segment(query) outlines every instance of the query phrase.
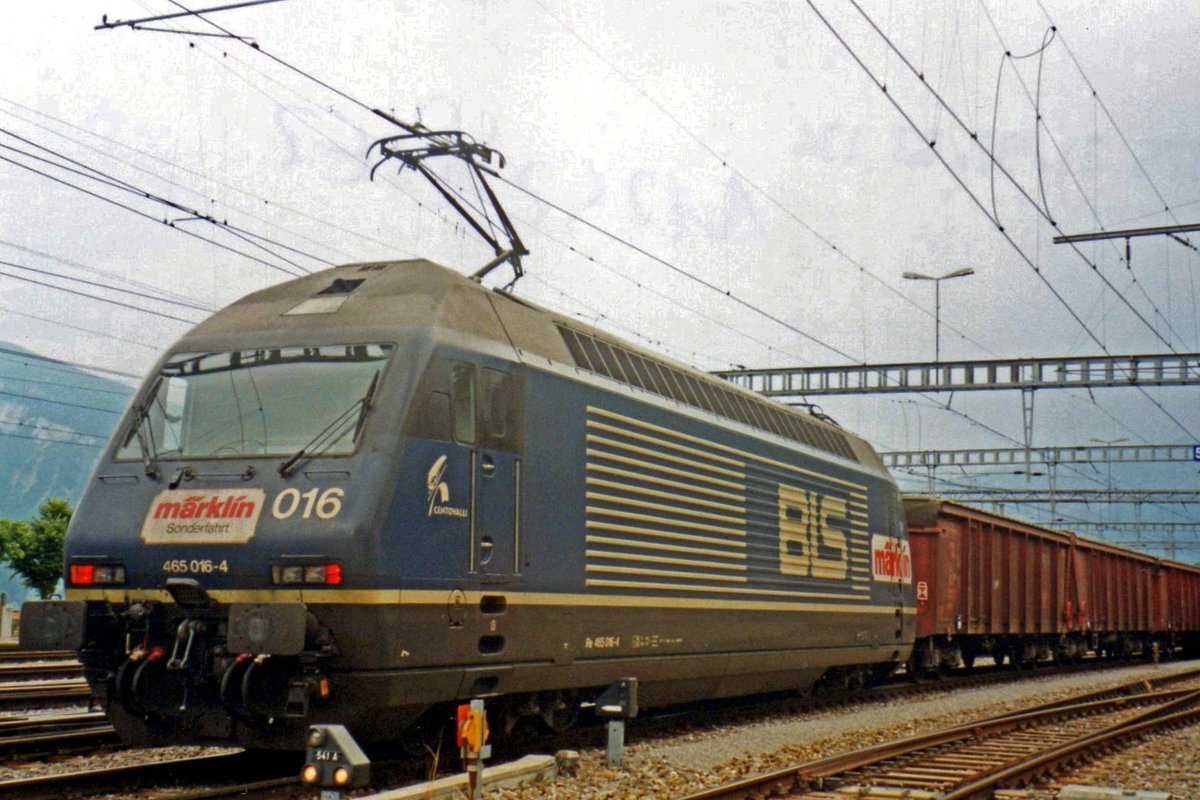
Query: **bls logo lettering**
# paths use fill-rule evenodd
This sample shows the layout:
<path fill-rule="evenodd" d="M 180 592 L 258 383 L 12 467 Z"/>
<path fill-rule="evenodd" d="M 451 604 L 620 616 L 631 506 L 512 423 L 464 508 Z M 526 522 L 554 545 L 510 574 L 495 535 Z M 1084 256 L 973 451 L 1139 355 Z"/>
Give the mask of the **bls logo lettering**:
<path fill-rule="evenodd" d="M 846 533 L 830 524 L 836 521 L 848 529 L 847 506 L 845 499 L 783 485 L 778 487 L 778 506 L 780 541 L 780 572 L 787 575 L 841 580 L 846 578 L 848 570 L 848 553 Z"/>

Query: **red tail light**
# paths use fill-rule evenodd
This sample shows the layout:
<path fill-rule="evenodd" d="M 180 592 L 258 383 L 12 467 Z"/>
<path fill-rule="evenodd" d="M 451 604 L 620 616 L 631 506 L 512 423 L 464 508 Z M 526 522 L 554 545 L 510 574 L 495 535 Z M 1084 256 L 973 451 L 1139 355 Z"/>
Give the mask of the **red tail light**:
<path fill-rule="evenodd" d="M 72 585 L 92 585 L 94 582 L 94 565 L 88 564 L 71 564 L 69 568 L 70 581 Z"/>
<path fill-rule="evenodd" d="M 125 571 L 123 565 L 110 563 L 91 563 L 84 562 L 70 564 L 68 570 L 69 585 L 78 586 L 107 585 L 117 585 L 125 583 Z"/>
<path fill-rule="evenodd" d="M 271 565 L 272 582 L 277 585 L 324 585 L 333 586 L 341 584 L 343 577 L 341 564 L 336 563 L 314 564 Z"/>

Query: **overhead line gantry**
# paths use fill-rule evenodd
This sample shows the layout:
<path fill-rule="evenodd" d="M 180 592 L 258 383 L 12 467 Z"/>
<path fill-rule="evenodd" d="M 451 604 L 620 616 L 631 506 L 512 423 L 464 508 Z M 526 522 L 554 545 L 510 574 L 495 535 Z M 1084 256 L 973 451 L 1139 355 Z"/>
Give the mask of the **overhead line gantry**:
<path fill-rule="evenodd" d="M 753 391 L 788 402 L 800 402 L 817 395 L 845 395 L 972 391 L 1016 389 L 1021 391 L 1026 464 L 1031 464 L 1034 392 L 1043 389 L 1086 389 L 1128 387 L 1200 386 L 1200 353 L 1145 354 L 908 362 L 716 371 L 712 374 Z"/>
<path fill-rule="evenodd" d="M 888 468 L 989 467 L 1037 464 L 1051 466 L 1066 464 L 1177 462 L 1196 461 L 1196 444 L 1137 444 L 1131 445 L 1057 446 L 1029 448 L 974 448 L 939 450 L 888 451 L 878 453 Z"/>
<path fill-rule="evenodd" d="M 733 370 L 716 372 L 717 376 L 767 396 L 783 399 L 828 395 L 968 391 L 1014 389 L 1029 391 L 1044 389 L 1200 385 L 1200 353 L 1170 353 L 1072 357 L 1054 357 L 891 363 Z"/>

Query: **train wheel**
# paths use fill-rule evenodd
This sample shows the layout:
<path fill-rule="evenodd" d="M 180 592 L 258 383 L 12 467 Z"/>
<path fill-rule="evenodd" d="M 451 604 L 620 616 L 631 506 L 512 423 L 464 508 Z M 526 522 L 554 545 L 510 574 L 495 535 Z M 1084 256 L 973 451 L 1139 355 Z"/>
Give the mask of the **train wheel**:
<path fill-rule="evenodd" d="M 932 674 L 923 667 L 918 664 L 915 656 L 910 656 L 906 663 L 906 672 L 911 682 L 916 683 L 921 683 L 930 678 Z"/>
<path fill-rule="evenodd" d="M 223 706 L 233 715 L 243 715 L 246 711 L 243 699 L 242 688 L 245 673 L 253 662 L 249 659 L 239 659 L 229 666 L 222 675 L 220 685 L 220 695 Z"/>
<path fill-rule="evenodd" d="M 131 660 L 126 660 L 117 671 L 114 682 L 116 698 L 123 707 L 133 714 L 144 713 L 146 709 L 136 702 L 133 692 L 133 679 L 140 662 Z"/>
<path fill-rule="evenodd" d="M 870 681 L 870 686 L 876 686 L 886 684 L 896 670 L 897 664 L 889 662 L 890 663 L 875 664 L 872 670 Z"/>
<path fill-rule="evenodd" d="M 288 690 L 288 681 L 291 671 L 286 663 L 280 659 L 267 658 L 263 660 L 253 659 L 242 675 L 241 684 L 241 705 L 247 713 L 267 718 L 282 715 L 286 707 Z"/>
<path fill-rule="evenodd" d="M 580 705 L 577 697 L 571 692 L 558 691 L 540 693 L 537 698 L 540 722 L 549 732 L 559 734 L 571 729 L 578 720 Z"/>
<path fill-rule="evenodd" d="M 131 697 L 136 705 L 150 710 L 168 714 L 177 713 L 183 708 L 186 702 L 186 689 L 182 681 L 175 676 L 167 672 L 165 662 L 161 660 L 144 659 L 139 664 L 133 675 L 131 686 Z"/>

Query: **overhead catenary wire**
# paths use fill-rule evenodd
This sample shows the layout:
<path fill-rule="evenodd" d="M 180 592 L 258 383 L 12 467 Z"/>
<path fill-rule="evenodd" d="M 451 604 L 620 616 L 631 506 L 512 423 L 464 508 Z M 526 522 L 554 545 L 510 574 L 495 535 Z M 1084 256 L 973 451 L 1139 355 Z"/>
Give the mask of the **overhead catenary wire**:
<path fill-rule="evenodd" d="M 560 205 L 541 196 L 501 176 L 498 178 L 506 184 L 600 234 L 677 273 L 708 289 L 724 296 L 733 302 L 795 333 L 803 338 L 856 364 L 865 363 L 856 357 L 802 329 L 734 294 L 730 290 L 720 288 L 710 281 L 686 270 L 665 259 L 573 212 Z"/>
<path fill-rule="evenodd" d="M 57 278 L 78 283 L 95 288 L 100 288 L 126 295 L 200 311 L 209 311 L 202 306 L 177 300 L 168 300 L 152 294 L 136 291 L 113 285 L 72 276 L 50 270 L 41 269 L 0 259 L 0 265 L 23 270 L 47 277 Z M 148 309 L 138 308 L 152 314 Z M 100 297 L 91 296 L 95 299 L 105 299 Z M 182 320 L 194 323 L 198 321 Z"/>
<path fill-rule="evenodd" d="M 959 128 L 968 134 L 975 146 L 980 149 L 1011 185 L 1038 213 L 1054 230 L 1060 230 L 1058 224 L 996 158 L 994 152 L 981 142 L 979 136 L 926 80 L 921 72 L 907 57 L 856 0 L 847 0 L 920 83 L 947 112 Z M 1073 241 L 1070 247 L 1151 333 L 1173 352 L 1178 352 L 1172 343 L 1123 295 Z M 885 86 L 853 51 L 845 39 L 838 34 L 824 15 L 820 14 L 812 0 L 807 0 L 808 4 L 843 45 L 881 90 L 888 95 L 890 101 L 899 109 L 898 102 L 888 94 Z M 1080 318 L 1057 290 L 1052 289 L 1055 295 L 1107 355 L 1108 351 L 1103 343 Z M 1001 233 L 1005 233 L 1003 225 L 988 212 L 954 171 L 955 178 L 975 201 L 977 206 L 991 219 Z M 928 138 L 913 121 L 909 123 L 912 127 L 938 156 L 947 169 L 952 169 L 936 148 L 936 141 Z M 1009 236 L 1004 236 L 1032 267 L 1032 262 Z M 1044 284 L 1052 287 L 1040 270 L 1034 267 Z M 906 112 L 905 118 L 910 119 Z"/>
<path fill-rule="evenodd" d="M 75 175 L 96 181 L 107 186 L 153 202 L 188 216 L 178 220 L 162 220 L 167 226 L 181 230 L 175 223 L 192 219 L 209 223 L 248 244 L 261 250 L 276 259 L 306 274 L 312 272 L 260 243 L 266 241 L 274 246 L 300 253 L 314 260 L 331 265 L 328 261 L 281 244 L 261 235 L 254 234 L 217 219 L 211 215 L 148 191 L 77 160 L 0 127 L 0 132 L 75 166 L 69 167 L 50 159 L 0 143 L 0 147 Z M 294 276 L 299 274 L 283 267 L 259 260 L 260 262 Z"/>
<path fill-rule="evenodd" d="M 0 425 L 4 425 L 20 427 L 33 430 L 39 430 L 57 433 L 64 433 L 75 436 L 87 437 L 104 441 L 108 440 L 111 434 L 98 434 L 79 431 L 68 427 L 41 423 L 35 423 L 7 420 L 0 419 Z"/>
<path fill-rule="evenodd" d="M 998 232 L 1009 245 L 1034 272 L 1051 293 L 1094 342 L 1108 355 L 1109 351 L 1097 334 L 1087 324 L 1037 265 L 1004 228 L 994 220 L 980 199 L 924 133 L 912 117 L 888 90 L 886 86 L 823 13 L 816 6 L 813 0 L 806 0 L 808 5 L 856 63 L 883 94 L 908 125 L 926 144 L 937 159 L 980 211 L 996 224 Z M 1144 388 L 1139 386 L 1139 391 L 1163 414 L 1190 437 L 1197 438 L 1186 426 L 1160 403 L 1149 395 Z M 888 39 L 890 49 L 905 62 L 910 70 L 916 71 L 895 46 Z M 1029 199 L 1028 195 L 1001 165 L 1001 172 Z M 963 125 L 957 114 L 950 110 L 951 117 Z M 1150 326 L 1152 330 L 1160 340 L 1167 341 Z M 853 6 L 860 8 L 854 0 L 848 0 Z M 977 135 L 971 139 L 980 146 Z M 1174 348 L 1167 342 L 1174 353 Z M 925 82 L 920 82 L 928 88 Z M 1082 254 L 1076 247 L 1076 252 Z M 1128 305 L 1128 300 L 1122 298 Z M 1140 313 L 1135 311 L 1141 319 Z"/>
<path fill-rule="evenodd" d="M 159 348 L 146 342 L 125 337 L 96 329 L 69 323 L 62 320 L 33 314 L 15 309 L 6 305 L 0 305 L 0 313 L 13 315 L 26 318 L 92 335 L 110 339 L 157 352 Z"/>
<path fill-rule="evenodd" d="M 52 404 L 108 414 L 115 415 L 119 415 L 123 412 L 118 409 L 109 409 L 87 404 L 76 403 L 69 401 L 41 397 L 3 390 L 0 390 L 0 396 Z"/>
<path fill-rule="evenodd" d="M 34 436 L 29 436 L 17 433 L 5 432 L 0 431 L 0 437 L 28 440 L 40 443 L 65 445 L 78 446 L 93 449 L 101 449 L 105 446 L 104 443 L 96 443 L 82 442 L 64 439 L 57 439 Z"/>
<path fill-rule="evenodd" d="M 540 0 L 533 0 L 545 13 L 632 88 L 681 131 L 737 178 L 775 208 L 832 251 L 837 257 L 868 277 L 905 303 L 932 317 L 932 313 L 849 254 L 846 250 L 801 217 L 798 213 L 738 167 L 686 125 L 674 114 L 564 20 L 553 12 Z M 986 344 L 975 341 L 966 333 L 950 323 L 943 321 L 944 326 L 983 351 L 996 355 Z"/>
<path fill-rule="evenodd" d="M 900 293 L 865 267 L 850 257 L 844 251 L 806 223 L 780 201 L 731 164 L 727 159 L 694 132 L 644 89 L 562 19 L 552 12 L 539 0 L 534 0 L 544 12 L 581 43 L 594 55 L 640 94 L 679 129 L 743 181 L 775 206 L 801 225 L 809 232 L 848 261 L 896 294 Z M 933 406 L 964 418 L 995 434 L 1015 443 L 1021 443 L 993 428 L 979 423 L 968 415 L 950 407 L 933 401 Z M 1048 39 L 1035 52 L 1027 55 L 1036 55 L 1044 52 L 1048 44 Z M 907 302 L 916 305 L 913 301 L 901 294 Z M 973 340 L 963 335 L 968 342 Z M 515 188 L 522 189 L 509 181 Z"/>
<path fill-rule="evenodd" d="M 326 88 L 328 88 L 328 85 L 326 85 Z M 178 5 L 180 4 L 175 4 Z M 353 98 L 352 99 L 353 101 Z M 361 107 L 361 104 L 360 105 Z"/>
<path fill-rule="evenodd" d="M 41 286 L 112 305 L 190 325 L 195 325 L 198 321 L 155 310 L 73 289 L 5 271 L 0 269 L 0 275 L 11 279 Z M 35 271 L 28 267 L 3 260 L 0 260 L 0 265 Z"/>
<path fill-rule="evenodd" d="M 1133 160 L 1163 207 L 1162 211 L 1170 213 L 1174 219 L 1174 212 L 1137 153 L 1132 146 L 1096 88 L 1091 82 L 1081 64 L 1064 37 L 1062 40 L 1064 48 L 1075 65 L 1089 90 Z M 1052 26 L 1055 22 L 1041 0 L 1037 0 L 1038 6 Z"/>
<path fill-rule="evenodd" d="M 122 398 L 127 397 L 131 392 L 128 388 L 122 389 L 107 388 L 98 386 L 88 386 L 76 383 L 69 383 L 24 377 L 11 374 L 0 374 L 0 384 L 10 381 L 42 386 L 50 386 L 75 389 L 91 393 L 115 395 Z"/>
<path fill-rule="evenodd" d="M 795 333 L 855 363 L 862 363 L 862 361 L 832 345 L 761 309 L 745 300 L 666 261 L 606 230 L 516 184 L 501 175 L 499 179 L 544 204 L 559 211 L 633 250 L 660 263 L 753 311 L 784 326 Z M 278 57 L 261 47 L 254 47 L 255 51 L 264 55 L 295 73 L 313 82 L 361 108 L 372 112 L 372 116 L 376 116 L 372 107 L 343 91 Z M 468 206 L 476 208 L 460 191 L 455 195 Z M 209 20 L 204 20 L 216 29 L 225 30 L 220 26 Z M 186 6 L 173 0 L 173 5 L 186 10 Z"/>
<path fill-rule="evenodd" d="M 1000 76 L 1007 60 L 1021 60 L 1037 56 L 1039 60 L 1038 76 L 1039 80 L 1037 97 L 1030 91 L 1019 69 L 1012 70 L 1027 100 L 1034 111 L 1037 129 L 1036 140 L 1040 148 L 1040 131 L 1044 129 L 1049 140 L 1071 179 L 1076 191 L 1099 226 L 1104 227 L 1096 206 L 1079 179 L 1068 158 L 1050 128 L 1040 101 L 1041 62 L 1048 47 L 1058 34 L 1057 27 L 1052 24 L 1043 35 L 1042 44 L 1032 52 L 1016 55 L 1012 54 L 999 29 L 985 1 L 979 0 L 979 4 L 996 40 L 1004 51 L 1000 64 Z M 1173 335 L 1179 340 L 1184 339 L 1171 322 L 1157 307 L 1135 275 L 1131 272 L 1133 283 L 1151 305 Z M 994 100 L 991 140 L 994 154 L 996 145 L 996 128 L 1000 95 L 999 76 Z M 994 176 L 995 160 L 989 158 L 989 174 L 992 193 L 993 214 L 998 221 L 998 212 L 996 208 Z M 1131 432 L 1128 426 L 1103 409 L 1093 396 L 1092 403 L 1127 432 Z M 1042 162 L 1039 151 L 1037 158 L 1039 188 L 1042 183 Z M 1049 215 L 1049 209 L 1045 199 L 1045 190 L 1041 188 L 1043 210 Z M 1115 243 L 1110 243 L 1115 251 Z"/>
<path fill-rule="evenodd" d="M 257 257 L 179 226 L 173 225 L 167 220 L 159 218 L 109 197 L 105 196 L 6 156 L 0 155 L 0 161 L 6 162 L 94 198 L 123 209 L 157 224 L 164 225 L 183 234 L 263 265 L 269 268 L 282 271 L 296 278 L 297 274 Z"/>
<path fill-rule="evenodd" d="M 456 196 L 463 202 L 474 208 L 476 207 L 467 200 L 466 197 L 461 194 L 461 192 L 456 192 Z M 597 265 L 607 269 L 612 269 L 606 267 L 594 258 L 590 257 L 586 257 L 594 263 L 598 264 Z M 640 283 L 635 281 L 627 276 L 619 276 L 629 280 L 630 280 L 637 284 L 638 286 L 642 286 L 644 285 Z M 293 70 L 307 77 L 312 77 L 307 73 L 306 73 L 301 70 Z M 322 81 L 317 80 L 317 83 L 325 87 L 325 88 L 329 88 L 329 84 L 326 84 Z M 729 326 L 725 325 L 722 326 L 726 328 L 727 329 L 733 331 L 731 332 L 739 333 L 739 332 Z M 224 68 L 229 69 L 228 65 L 223 63 L 224 62 L 217 62 L 220 63 Z M 367 107 L 366 104 L 360 103 L 355 103 L 361 107 Z M 339 96 L 340 95 L 344 97 L 350 97 L 344 93 L 339 92 Z M 575 250 L 575 252 L 578 252 L 578 250 L 574 248 L 570 248 L 570 246 L 568 245 L 563 245 L 568 247 L 571 249 Z M 366 133 L 360 128 L 355 128 L 357 129 L 361 132 Z M 700 313 L 702 312 L 697 312 L 693 309 L 692 308 L 693 313 Z M 672 301 L 679 305 L 678 301 L 676 300 Z M 345 149 L 343 148 L 339 148 L 348 153 L 350 151 L 345 151 Z M 711 317 L 707 317 L 707 315 L 703 315 L 705 316 L 709 319 L 714 319 Z M 614 271 L 613 270 L 614 274 L 620 275 L 620 274 Z M 250 84 L 252 88 L 256 88 L 251 84 Z M 353 156 L 355 157 L 357 161 L 357 155 Z M 745 334 L 738 334 L 741 335 L 747 335 Z M 687 307 L 685 304 L 683 307 Z M 553 237 L 549 237 L 552 238 L 553 240 Z M 274 59 L 277 60 L 279 59 Z M 136 151 L 139 152 L 141 151 Z"/>
<path fill-rule="evenodd" d="M 69 369 L 73 368 L 141 381 L 144 376 L 123 371 L 100 367 L 86 363 L 56 358 L 19 350 L 0 345 L 0 356 L 6 357 L 15 362 L 26 364 L 30 361 L 38 362 L 38 366 L 43 368 L 77 374 L 76 369 Z"/>
<path fill-rule="evenodd" d="M 82 127 L 40 110 L 31 108 L 6 97 L 0 97 L 0 103 L 7 103 L 27 113 L 114 146 L 166 167 L 219 185 L 258 204 L 278 209 L 336 232 L 345 234 L 371 244 L 388 247 L 393 245 L 371 236 L 304 211 L 296 207 L 270 199 L 225 181 L 215 178 L 142 149 Z M 176 181 L 158 174 L 139 164 L 107 152 L 39 122 L 25 118 L 10 111 L 0 110 L 16 119 L 132 169 L 182 191 L 202 197 L 216 204 L 216 199 Z M 265 226 L 270 227 L 315 246 L 322 247 L 347 259 L 351 257 L 349 253 L 329 244 L 288 228 L 243 208 L 235 208 L 236 213 L 248 217 Z"/>
<path fill-rule="evenodd" d="M 0 246 L 8 247 L 25 254 L 35 256 L 83 271 L 88 273 L 105 277 L 136 287 L 151 295 L 158 300 L 210 313 L 217 309 L 213 306 L 195 302 L 194 298 L 166 290 L 141 281 L 134 280 L 118 273 L 88 265 L 79 261 L 0 238 Z M 119 291 L 127 291 L 123 286 Z"/>
<path fill-rule="evenodd" d="M 801 336 L 829 349 L 854 363 L 864 362 L 832 346 L 742 299 L 735 297 L 732 293 L 665 262 L 652 254 L 572 212 L 545 199 L 500 175 L 500 180 L 520 191 L 529 195 L 534 199 L 590 227 L 600 233 L 633 249 L 643 255 L 679 271 L 683 275 L 699 282 L 706 287 L 733 300 L 743 306 L 771 320 L 779 323 Z M 362 109 L 373 111 L 369 105 L 307 72 L 289 63 L 260 47 L 254 47 L 255 50 L 297 74 L 332 92 Z M 186 10 L 186 6 L 174 0 L 170 0 L 175 6 Z M 218 30 L 223 30 L 220 26 L 208 20 L 204 20 Z M 971 419 L 972 423 L 984 428 L 990 427 Z M 953 410 L 957 414 L 970 420 L 969 416 Z M 1004 436 L 1008 441 L 1016 441 L 1012 437 Z M 1079 319 L 1081 326 L 1087 329 L 1086 325 Z M 1037 268 L 1031 263 L 1036 272 Z M 837 248 L 830 243 L 831 247 Z"/>
<path fill-rule="evenodd" d="M 1077 193 L 1087 207 L 1092 218 L 1102 230 L 1104 225 L 1094 202 L 1083 186 L 1064 151 L 1050 128 L 1040 100 L 1041 88 L 1042 59 L 1050 42 L 1044 37 L 1052 33 L 1057 38 L 1057 28 L 1052 25 L 1044 36 L 1043 45 L 1033 52 L 1021 55 L 1012 55 L 985 1 L 979 0 L 980 5 L 997 41 L 1004 50 L 1000 65 L 1000 75 L 1007 60 L 1017 60 L 1039 56 L 1037 96 L 1030 91 L 1020 70 L 1012 70 L 1035 114 L 1035 157 L 1042 208 L 1047 216 L 1051 216 L 1045 194 L 1040 146 L 1043 129 L 1068 174 Z M 1132 269 L 1132 265 L 1127 263 L 1134 285 L 1177 340 L 1183 341 L 1184 337 L 1160 310 Z M 996 149 L 996 126 L 999 115 L 1000 86 L 998 77 L 993 112 L 991 143 L 993 154 Z M 993 215 L 999 219 L 996 207 L 994 178 L 995 160 L 989 160 L 989 171 L 992 194 Z M 1115 241 L 1109 241 L 1108 245 L 1120 261 L 1125 260 Z"/>

